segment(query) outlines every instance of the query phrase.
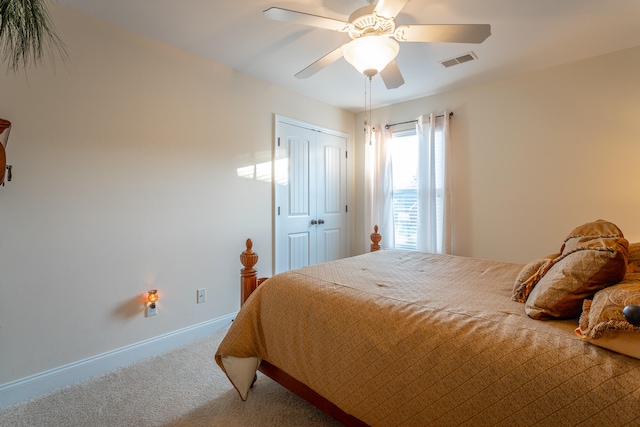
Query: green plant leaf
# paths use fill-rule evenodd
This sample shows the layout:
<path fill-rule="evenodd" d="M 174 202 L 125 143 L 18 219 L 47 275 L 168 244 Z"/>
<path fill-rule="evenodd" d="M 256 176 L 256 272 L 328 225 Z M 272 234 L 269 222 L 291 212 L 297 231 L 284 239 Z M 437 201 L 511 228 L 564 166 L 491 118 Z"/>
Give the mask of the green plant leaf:
<path fill-rule="evenodd" d="M 0 0 L 0 55 L 2 61 L 7 63 L 7 70 L 15 72 L 19 71 L 21 67 L 28 68 L 31 64 L 35 66 L 42 62 L 44 53 L 48 53 L 53 61 L 56 51 L 64 61 L 68 56 L 63 42 L 57 35 L 44 0 Z"/>

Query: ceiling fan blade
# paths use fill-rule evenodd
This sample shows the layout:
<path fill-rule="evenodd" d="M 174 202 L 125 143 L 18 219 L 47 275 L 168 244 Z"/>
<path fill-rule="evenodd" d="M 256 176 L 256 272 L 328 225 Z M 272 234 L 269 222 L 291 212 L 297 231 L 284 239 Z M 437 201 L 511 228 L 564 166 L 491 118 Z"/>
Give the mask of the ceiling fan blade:
<path fill-rule="evenodd" d="M 404 80 L 399 68 L 395 60 L 393 60 L 384 68 L 380 74 L 384 82 L 387 89 L 394 89 L 399 87 L 404 84 Z"/>
<path fill-rule="evenodd" d="M 465 43 L 482 43 L 485 39 L 491 35 L 491 26 L 487 24 L 426 24 L 424 25 L 402 25 L 397 28 L 394 36 L 398 41 L 421 42 L 442 42 Z"/>
<path fill-rule="evenodd" d="M 340 46 L 326 55 L 316 61 L 307 67 L 296 74 L 295 76 L 300 79 L 305 79 L 310 77 L 322 69 L 343 57 L 343 46 Z"/>
<path fill-rule="evenodd" d="M 263 12 L 264 16 L 268 19 L 279 21 L 296 23 L 309 26 L 328 29 L 338 31 L 348 31 L 348 24 L 342 21 L 330 18 L 294 11 L 275 7 L 271 7 Z"/>
<path fill-rule="evenodd" d="M 394 19 L 398 14 L 404 7 L 408 2 L 408 0 L 379 0 L 374 9 L 375 13 L 379 16 L 390 19 Z"/>

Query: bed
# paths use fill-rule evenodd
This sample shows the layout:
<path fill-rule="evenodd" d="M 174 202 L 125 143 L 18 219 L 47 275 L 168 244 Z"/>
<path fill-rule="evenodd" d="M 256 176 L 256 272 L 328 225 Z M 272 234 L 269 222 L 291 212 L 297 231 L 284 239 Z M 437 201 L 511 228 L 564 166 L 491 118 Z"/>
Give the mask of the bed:
<path fill-rule="evenodd" d="M 632 252 L 640 259 L 640 244 L 630 244 L 607 224 L 596 222 L 577 227 L 562 244 L 560 253 L 544 256 L 525 265 L 454 256 L 388 249 L 281 273 L 263 282 L 254 269 L 257 259 L 250 240 L 242 257 L 242 307 L 214 356 L 243 400 L 251 397 L 250 389 L 258 369 L 346 425 L 395 426 L 491 425 L 583 426 L 640 424 L 640 361 L 633 356 L 637 350 L 640 328 L 627 323 L 620 313 L 611 310 L 612 291 L 624 292 L 623 304 L 640 304 L 640 268 L 635 272 L 631 258 Z M 572 286 L 576 301 L 572 304 L 561 298 L 560 306 L 580 304 L 580 312 L 565 319 L 541 308 L 540 290 L 551 285 L 554 302 L 558 304 L 556 279 L 563 274 L 576 282 L 571 266 L 577 254 L 582 257 L 576 264 L 588 265 L 588 285 Z M 593 293 L 594 282 L 605 282 L 602 270 L 619 271 L 621 262 L 625 266 L 622 275 Z M 621 350 L 617 343 L 619 337 L 625 344 Z M 528 297 L 521 302 L 524 288 Z M 593 274 L 593 264 L 601 267 Z"/>

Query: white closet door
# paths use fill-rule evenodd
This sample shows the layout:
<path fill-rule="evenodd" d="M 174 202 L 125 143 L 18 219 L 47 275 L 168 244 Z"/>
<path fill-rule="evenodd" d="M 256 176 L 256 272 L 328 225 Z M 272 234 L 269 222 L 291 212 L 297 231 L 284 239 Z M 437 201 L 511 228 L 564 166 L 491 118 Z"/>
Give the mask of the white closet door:
<path fill-rule="evenodd" d="M 318 131 L 306 126 L 285 121 L 278 121 L 276 131 L 275 164 L 274 170 L 275 188 L 275 269 L 276 273 L 339 258 L 345 257 L 348 250 L 347 181 L 347 137 Z"/>
<path fill-rule="evenodd" d="M 347 228 L 348 224 L 347 210 L 346 159 L 347 143 L 346 138 L 334 135 L 319 133 L 317 141 L 317 173 L 316 200 L 317 222 L 316 263 L 339 259 L 347 256 L 348 240 Z"/>
<path fill-rule="evenodd" d="M 276 252 L 276 273 L 309 265 L 316 262 L 316 226 L 311 223 L 316 215 L 316 202 L 314 194 L 316 183 L 316 132 L 305 128 L 285 123 L 278 123 L 279 136 L 276 140 L 276 228 L 275 240 Z"/>

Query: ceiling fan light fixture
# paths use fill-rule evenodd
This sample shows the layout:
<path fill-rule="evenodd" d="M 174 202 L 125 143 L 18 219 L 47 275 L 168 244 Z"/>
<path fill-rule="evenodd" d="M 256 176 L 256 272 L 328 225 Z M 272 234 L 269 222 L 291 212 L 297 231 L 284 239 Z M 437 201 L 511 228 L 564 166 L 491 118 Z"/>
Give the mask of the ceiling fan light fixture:
<path fill-rule="evenodd" d="M 399 51 L 399 44 L 394 40 L 386 36 L 374 35 L 368 35 L 353 40 L 343 47 L 343 54 L 346 60 L 360 72 L 369 77 L 371 77 L 380 72 L 396 57 Z"/>

